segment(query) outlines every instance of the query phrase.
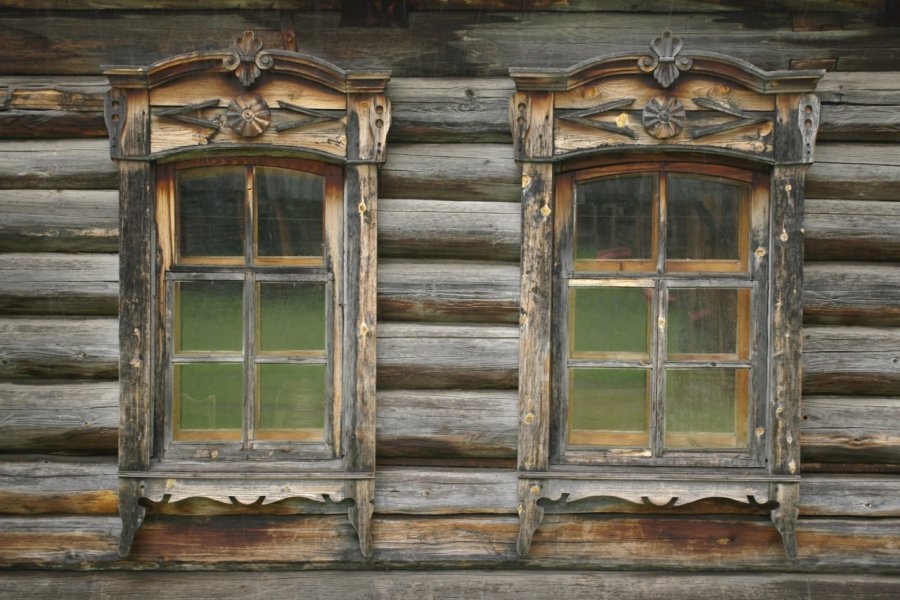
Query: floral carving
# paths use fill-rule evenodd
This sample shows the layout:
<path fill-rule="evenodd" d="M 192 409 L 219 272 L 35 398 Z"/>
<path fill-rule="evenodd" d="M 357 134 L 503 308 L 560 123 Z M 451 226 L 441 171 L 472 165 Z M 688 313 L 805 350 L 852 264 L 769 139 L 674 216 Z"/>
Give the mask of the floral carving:
<path fill-rule="evenodd" d="M 642 118 L 645 129 L 652 136 L 658 139 L 665 139 L 673 137 L 683 130 L 686 118 L 686 112 L 680 101 L 675 98 L 656 97 L 651 99 L 643 109 Z"/>
<path fill-rule="evenodd" d="M 236 39 L 231 54 L 223 59 L 223 65 L 226 70 L 234 72 L 245 88 L 253 84 L 260 75 L 262 70 L 266 70 L 272 68 L 274 61 L 271 55 L 266 52 L 262 52 L 262 41 L 257 39 L 252 31 L 245 31 L 242 36 Z"/>
<path fill-rule="evenodd" d="M 678 77 L 681 71 L 689 70 L 693 66 L 693 62 L 691 58 L 678 55 L 682 48 L 682 41 L 669 31 L 664 31 L 660 37 L 653 40 L 650 45 L 653 54 L 642 57 L 638 60 L 638 65 L 641 70 L 648 73 L 652 72 L 658 83 L 664 88 L 668 88 Z"/>
<path fill-rule="evenodd" d="M 226 122 L 233 131 L 242 137 L 256 137 L 267 130 L 271 121 L 271 114 L 268 105 L 262 98 L 255 94 L 249 95 L 244 94 L 233 99 L 226 110 Z"/>

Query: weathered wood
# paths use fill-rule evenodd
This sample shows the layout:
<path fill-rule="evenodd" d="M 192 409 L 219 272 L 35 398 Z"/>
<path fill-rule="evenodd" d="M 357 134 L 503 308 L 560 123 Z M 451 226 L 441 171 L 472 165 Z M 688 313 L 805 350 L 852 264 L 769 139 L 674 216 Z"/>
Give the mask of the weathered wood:
<path fill-rule="evenodd" d="M 804 475 L 801 484 L 801 494 L 800 498 L 801 516 L 841 516 L 897 517 L 900 512 L 900 495 L 898 491 L 900 480 L 895 476 Z"/>
<path fill-rule="evenodd" d="M 108 562 L 114 558 L 120 527 L 119 517 L 106 516 L 56 516 L 24 517 L 0 517 L 0 566 L 24 565 L 35 566 L 93 561 Z"/>
<path fill-rule="evenodd" d="M 854 200 L 807 200 L 804 222 L 805 238 L 805 256 L 808 261 L 844 260 L 900 261 L 900 202 L 889 202 Z"/>
<path fill-rule="evenodd" d="M 108 80 L 104 77 L 90 76 L 86 77 L 70 76 L 0 76 L 0 91 L 5 99 L 5 107 L 10 110 L 43 111 L 84 112 L 102 114 L 105 94 L 109 89 Z"/>
<path fill-rule="evenodd" d="M 808 324 L 849 324 L 886 326 L 900 324 L 900 267 L 893 265 L 876 265 L 852 263 L 809 263 L 804 266 L 803 310 L 804 322 Z"/>
<path fill-rule="evenodd" d="M 118 294 L 118 256 L 111 254 L 79 255 L 7 253 L 0 255 L 0 314 L 36 314 L 113 315 L 117 314 Z"/>
<path fill-rule="evenodd" d="M 115 318 L 68 318 L 48 319 L 4 318 L 0 321 L 0 339 L 5 340 L 0 349 L 0 378 L 72 378 L 115 379 L 118 373 L 118 327 Z"/>
<path fill-rule="evenodd" d="M 888 397 L 863 397 L 814 396 L 804 398 L 802 406 L 801 447 L 804 459 L 817 463 L 833 463 L 900 464 L 900 435 L 898 431 L 896 415 L 900 409 L 900 399 Z"/>
<path fill-rule="evenodd" d="M 69 139 L 48 141 L 0 141 L 0 188 L 12 188 L 17 189 L 30 188 L 53 189 L 65 188 L 84 189 L 115 189 L 118 180 L 115 165 L 108 159 L 109 143 L 101 139 Z"/>
<path fill-rule="evenodd" d="M 15 514 L 26 515 L 49 514 L 116 515 L 118 503 L 116 463 L 114 457 L 94 458 L 71 458 L 28 456 L 4 457 L 0 464 L 0 514 Z"/>
<path fill-rule="evenodd" d="M 107 131 L 102 115 L 98 113 L 84 114 L 86 113 L 55 111 L 31 111 L 12 110 L 8 111 L 0 111 L 0 139 L 15 138 L 55 138 L 78 137 L 106 137 Z"/>
<path fill-rule="evenodd" d="M 380 320 L 394 320 L 514 323 L 518 321 L 519 265 L 480 261 L 432 261 L 390 260 L 381 262 L 378 274 L 378 311 Z"/>
<path fill-rule="evenodd" d="M 517 396 L 514 391 L 492 390 L 455 391 L 433 390 L 385 390 L 378 393 L 377 430 L 377 450 L 380 457 L 500 458 L 514 457 L 516 452 L 516 418 Z M 477 498 L 471 500 L 477 504 Z"/>
<path fill-rule="evenodd" d="M 880 72 L 875 75 L 864 70 L 859 72 L 830 72 L 825 75 L 817 87 L 817 94 L 823 103 L 830 104 L 891 105 L 900 105 L 900 72 Z"/>
<path fill-rule="evenodd" d="M 509 260 L 519 260 L 520 228 L 520 203 L 506 202 L 448 201 L 395 199 L 381 201 L 379 212 L 379 255 L 383 257 L 450 258 Z"/>
<path fill-rule="evenodd" d="M 883 144 L 857 144 L 823 143 L 816 146 L 815 163 L 810 169 L 807 177 L 806 196 L 811 198 L 836 199 L 898 200 L 896 183 L 900 177 L 900 146 Z"/>
<path fill-rule="evenodd" d="M 448 388 L 473 389 L 510 389 L 516 386 L 517 370 L 518 332 L 516 327 L 499 326 L 416 324 L 385 323 L 379 326 L 378 351 L 378 389 L 425 389 Z"/>
<path fill-rule="evenodd" d="M 56 451 L 114 453 L 116 449 L 119 420 L 119 388 L 116 382 L 37 384 L 2 382 L 0 386 L 0 452 L 51 452 Z"/>
<path fill-rule="evenodd" d="M 900 330 L 888 328 L 856 327 L 814 326 L 803 329 L 803 391 L 808 394 L 888 395 L 900 396 Z"/>
<path fill-rule="evenodd" d="M 819 139 L 827 141 L 850 141 L 854 142 L 871 141 L 895 142 L 900 136 L 900 106 L 843 106 L 827 105 L 822 108 L 822 120 L 819 132 Z"/>

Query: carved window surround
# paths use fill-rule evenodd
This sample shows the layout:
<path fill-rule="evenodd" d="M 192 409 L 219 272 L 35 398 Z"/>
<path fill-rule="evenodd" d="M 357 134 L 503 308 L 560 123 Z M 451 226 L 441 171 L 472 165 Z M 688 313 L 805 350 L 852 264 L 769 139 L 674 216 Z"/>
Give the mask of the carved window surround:
<path fill-rule="evenodd" d="M 341 504 L 357 532 L 362 556 L 372 555 L 371 519 L 374 500 L 375 439 L 375 314 L 377 167 L 384 161 L 386 136 L 390 125 L 390 105 L 383 92 L 390 73 L 382 71 L 346 71 L 315 57 L 283 50 L 264 50 L 251 31 L 243 33 L 230 51 L 184 54 L 144 67 L 107 67 L 104 71 L 112 84 L 105 108 L 111 152 L 120 172 L 120 394 L 119 478 L 120 514 L 124 523 L 118 553 L 126 557 L 146 512 L 139 499 L 156 501 L 203 497 L 225 502 L 266 504 L 292 497 Z M 187 159 L 231 156 L 297 158 L 331 163 L 343 169 L 342 272 L 346 278 L 343 294 L 343 328 L 333 343 L 340 344 L 341 414 L 336 416 L 334 455 L 327 459 L 301 453 L 287 459 L 217 460 L 214 452 L 204 459 L 162 459 L 164 423 L 157 374 L 163 324 L 156 313 L 162 278 L 160 232 L 154 221 L 162 178 L 156 166 Z"/>
<path fill-rule="evenodd" d="M 795 530 L 798 513 L 799 477 L 800 338 L 802 314 L 802 210 L 805 172 L 812 161 L 820 104 L 813 92 L 823 71 L 763 71 L 744 61 L 715 53 L 682 52 L 682 42 L 668 31 L 652 41 L 648 54 L 619 54 L 585 61 L 567 69 L 509 69 L 518 89 L 510 103 L 510 125 L 514 136 L 515 156 L 522 167 L 523 240 L 520 315 L 518 475 L 520 528 L 517 547 L 520 556 L 526 556 L 546 505 L 564 513 L 567 502 L 606 495 L 638 503 L 674 506 L 705 498 L 727 498 L 752 505 L 776 500 L 771 516 L 789 558 L 797 557 Z M 671 159 L 717 163 L 751 169 L 768 177 L 769 244 L 750 259 L 768 262 L 768 323 L 757 323 L 766 333 L 762 363 L 769 381 L 760 395 L 763 417 L 757 445 L 762 456 L 741 467 L 682 464 L 669 466 L 650 463 L 640 467 L 601 460 L 560 461 L 552 443 L 554 372 L 553 345 L 554 259 L 555 179 L 558 173 L 611 164 L 659 162 Z"/>

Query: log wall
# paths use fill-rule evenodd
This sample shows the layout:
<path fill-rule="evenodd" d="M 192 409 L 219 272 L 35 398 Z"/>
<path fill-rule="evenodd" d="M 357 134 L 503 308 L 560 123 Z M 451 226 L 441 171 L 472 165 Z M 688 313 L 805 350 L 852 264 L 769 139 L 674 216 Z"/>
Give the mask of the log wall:
<path fill-rule="evenodd" d="M 643 569 L 808 573 L 783 577 L 784 590 L 827 580 L 816 572 L 897 573 L 900 562 L 900 240 L 900 28 L 886 24 L 885 4 L 870 0 L 766 2 L 768 12 L 750 12 L 747 3 L 698 0 L 683 3 L 583 0 L 527 3 L 411 0 L 408 29 L 341 28 L 339 3 L 203 1 L 186 14 L 167 2 L 122 3 L 111 0 L 79 13 L 70 2 L 4 2 L 0 11 L 0 370 L 0 568 L 152 569 L 439 567 Z M 712 500 L 669 512 L 600 498 L 578 515 L 548 513 L 526 560 L 516 559 L 516 446 L 520 184 L 505 112 L 513 83 L 505 76 L 508 66 L 566 66 L 601 53 L 638 50 L 666 27 L 680 35 L 691 48 L 730 53 L 769 69 L 828 67 L 820 88 L 823 110 L 816 160 L 807 177 L 801 512 L 798 562 L 787 564 L 766 514 Z M 347 519 L 289 501 L 263 509 L 195 500 L 152 508 L 127 560 L 116 559 L 117 337 L 117 171 L 109 159 L 101 111 L 107 81 L 98 75 L 101 64 L 145 64 L 179 52 L 226 47 L 243 29 L 253 29 L 268 47 L 294 47 L 348 67 L 386 67 L 395 73 L 387 89 L 394 111 L 385 167 L 380 171 L 378 304 L 379 316 L 375 558 L 368 564 L 358 555 Z M 15 589 L 50 590 L 59 583 L 20 573 L 9 578 Z M 124 574 L 108 579 L 85 579 L 83 590 L 97 586 L 141 585 Z M 857 589 L 890 590 L 894 580 L 874 577 Z M 746 582 L 746 589 L 761 589 L 768 576 Z"/>

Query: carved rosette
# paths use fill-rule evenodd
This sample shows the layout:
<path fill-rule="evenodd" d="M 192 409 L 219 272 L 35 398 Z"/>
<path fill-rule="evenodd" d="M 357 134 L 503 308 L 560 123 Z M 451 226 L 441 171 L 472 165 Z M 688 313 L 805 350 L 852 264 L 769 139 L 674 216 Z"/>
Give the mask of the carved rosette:
<path fill-rule="evenodd" d="M 267 130 L 271 121 L 271 114 L 267 103 L 259 96 L 255 94 L 249 95 L 244 94 L 233 99 L 226 110 L 226 121 L 229 128 L 242 137 L 252 138 L 261 134 Z"/>
<path fill-rule="evenodd" d="M 234 72 L 244 87 L 252 85 L 261 74 L 261 71 L 271 69 L 274 64 L 274 58 L 266 52 L 262 52 L 262 41 L 257 39 L 252 31 L 245 31 L 242 36 L 236 39 L 231 54 L 223 59 L 223 65 L 226 70 Z"/>
<path fill-rule="evenodd" d="M 681 71 L 686 71 L 692 68 L 693 62 L 691 58 L 678 55 L 682 48 L 682 41 L 669 31 L 664 31 L 660 37 L 652 40 L 650 45 L 653 54 L 642 57 L 638 60 L 638 65 L 641 70 L 647 73 L 652 72 L 658 83 L 664 88 L 668 88 L 678 77 Z"/>
<path fill-rule="evenodd" d="M 667 139 L 679 134 L 684 128 L 686 117 L 686 112 L 680 101 L 675 98 L 655 97 L 650 100 L 644 108 L 642 115 L 643 124 L 647 132 L 656 139 Z"/>

